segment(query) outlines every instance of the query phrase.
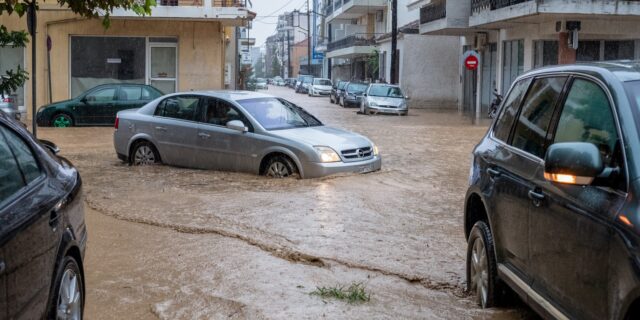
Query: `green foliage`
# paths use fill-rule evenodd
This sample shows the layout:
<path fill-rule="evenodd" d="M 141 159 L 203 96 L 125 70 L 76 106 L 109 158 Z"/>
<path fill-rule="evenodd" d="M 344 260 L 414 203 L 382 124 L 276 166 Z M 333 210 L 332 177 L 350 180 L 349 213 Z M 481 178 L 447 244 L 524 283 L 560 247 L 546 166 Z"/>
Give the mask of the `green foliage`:
<path fill-rule="evenodd" d="M 378 78 L 379 68 L 379 58 L 380 54 L 378 50 L 373 50 L 370 54 L 367 61 L 368 65 L 368 72 L 371 79 L 376 79 Z"/>
<path fill-rule="evenodd" d="M 342 286 L 330 287 L 317 287 L 315 291 L 311 292 L 310 295 L 314 295 L 319 296 L 322 298 L 335 298 L 335 299 L 347 301 L 349 304 L 362 303 L 370 301 L 370 294 L 366 292 L 364 284 L 359 283 L 353 283 L 347 287 Z"/>
<path fill-rule="evenodd" d="M 19 65 L 16 70 L 17 71 L 11 70 L 6 71 L 6 74 L 1 76 L 0 87 L 0 94 L 9 95 L 14 92 L 25 83 L 28 79 L 28 73 L 22 69 Z"/>
<path fill-rule="evenodd" d="M 0 47 L 5 47 L 9 46 L 13 48 L 26 46 L 26 43 L 28 43 L 28 34 L 23 31 L 10 31 L 4 26 L 0 24 Z"/>
<path fill-rule="evenodd" d="M 277 57 L 273 57 L 275 58 L 272 61 L 271 72 L 270 76 L 272 77 L 281 75 L 282 71 L 282 67 Z"/>

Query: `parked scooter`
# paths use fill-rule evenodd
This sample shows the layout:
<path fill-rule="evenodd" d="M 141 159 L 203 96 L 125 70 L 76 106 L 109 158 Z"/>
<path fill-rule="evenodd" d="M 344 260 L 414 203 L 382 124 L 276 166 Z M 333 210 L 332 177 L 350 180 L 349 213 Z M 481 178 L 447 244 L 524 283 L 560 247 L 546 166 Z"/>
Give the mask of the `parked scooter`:
<path fill-rule="evenodd" d="M 496 88 L 493 92 L 494 98 L 490 104 L 488 114 L 489 118 L 494 119 L 497 115 L 498 110 L 500 105 L 501 105 L 503 98 L 503 96 L 498 93 Z"/>

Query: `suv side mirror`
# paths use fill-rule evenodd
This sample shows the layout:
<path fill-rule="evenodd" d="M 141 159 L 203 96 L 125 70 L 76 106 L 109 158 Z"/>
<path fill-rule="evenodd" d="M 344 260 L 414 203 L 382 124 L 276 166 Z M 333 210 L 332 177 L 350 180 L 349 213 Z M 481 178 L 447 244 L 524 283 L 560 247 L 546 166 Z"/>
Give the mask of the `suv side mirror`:
<path fill-rule="evenodd" d="M 59 147 L 54 143 L 50 141 L 41 139 L 39 140 L 41 144 L 54 154 L 58 154 L 60 151 Z"/>
<path fill-rule="evenodd" d="M 243 132 L 243 133 L 248 131 L 248 129 L 242 121 L 238 120 L 233 120 L 228 122 L 227 121 L 226 127 L 230 129 L 238 131 Z"/>
<path fill-rule="evenodd" d="M 546 180 L 563 184 L 582 185 L 590 185 L 596 177 L 598 177 L 604 170 L 604 166 L 601 154 L 597 147 L 593 143 L 574 142 L 569 143 L 557 143 L 550 146 L 547 151 L 545 158 L 545 171 L 544 175 Z"/>

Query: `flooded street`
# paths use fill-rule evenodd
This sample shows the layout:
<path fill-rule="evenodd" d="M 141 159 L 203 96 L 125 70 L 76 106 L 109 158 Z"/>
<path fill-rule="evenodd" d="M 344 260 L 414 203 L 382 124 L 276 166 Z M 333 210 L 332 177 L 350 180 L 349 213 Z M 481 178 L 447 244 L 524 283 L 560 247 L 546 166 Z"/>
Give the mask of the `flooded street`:
<path fill-rule="evenodd" d="M 79 169 L 84 182 L 89 239 L 86 261 L 87 300 L 86 315 L 88 319 L 342 319 L 519 319 L 533 316 L 526 308 L 481 310 L 464 291 L 466 244 L 463 232 L 463 205 L 472 148 L 486 131 L 486 126 L 473 126 L 470 120 L 457 114 L 411 110 L 408 116 L 365 116 L 329 103 L 329 98 L 311 98 L 286 88 L 270 87 L 269 93 L 286 98 L 304 107 L 327 125 L 343 128 L 365 135 L 378 145 L 383 161 L 382 171 L 364 175 L 346 175 L 306 180 L 293 179 L 275 180 L 247 174 L 182 169 L 165 166 L 131 167 L 118 160 L 113 147 L 112 128 L 39 129 L 40 137 L 54 141 Z M 357 305 L 311 295 L 316 287 L 347 286 L 353 283 L 363 284 L 371 300 Z"/>

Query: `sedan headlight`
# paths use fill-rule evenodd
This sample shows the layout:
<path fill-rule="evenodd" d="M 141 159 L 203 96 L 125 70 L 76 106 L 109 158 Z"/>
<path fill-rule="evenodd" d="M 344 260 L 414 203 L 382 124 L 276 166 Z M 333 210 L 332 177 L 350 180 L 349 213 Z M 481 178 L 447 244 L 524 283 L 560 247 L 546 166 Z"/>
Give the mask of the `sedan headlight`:
<path fill-rule="evenodd" d="M 370 102 L 369 105 L 371 107 L 378 107 L 378 104 L 375 102 Z"/>
<path fill-rule="evenodd" d="M 400 104 L 399 108 L 401 109 L 405 109 L 407 108 L 407 104 L 406 101 L 404 101 Z"/>
<path fill-rule="evenodd" d="M 372 146 L 374 156 L 378 156 L 379 155 L 379 151 L 377 146 L 374 143 Z"/>
<path fill-rule="evenodd" d="M 320 157 L 321 161 L 321 162 L 326 163 L 336 162 L 340 162 L 341 160 L 339 156 L 332 148 L 323 146 L 316 146 L 315 149 L 318 153 Z"/>

